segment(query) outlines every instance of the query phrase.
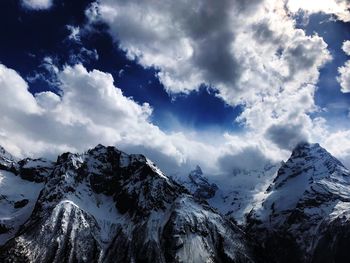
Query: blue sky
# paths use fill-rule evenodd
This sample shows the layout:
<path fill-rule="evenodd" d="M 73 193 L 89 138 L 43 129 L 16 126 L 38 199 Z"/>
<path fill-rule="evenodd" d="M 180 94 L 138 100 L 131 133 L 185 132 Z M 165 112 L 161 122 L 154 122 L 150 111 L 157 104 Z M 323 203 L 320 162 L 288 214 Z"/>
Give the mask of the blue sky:
<path fill-rule="evenodd" d="M 247 153 L 257 159 L 256 163 L 274 162 L 285 158 L 297 143 L 305 140 L 319 142 L 346 163 L 350 155 L 350 127 L 349 123 L 350 87 L 341 87 L 339 68 L 344 67 L 350 58 L 343 49 L 343 43 L 350 39 L 349 10 L 330 10 L 327 5 L 335 0 L 327 0 L 321 5 L 298 6 L 300 1 L 290 0 L 282 1 L 258 0 L 247 3 L 240 1 L 181 1 L 176 5 L 170 1 L 141 3 L 105 0 L 97 2 L 90 0 L 18 0 L 0 2 L 0 32 L 2 36 L 0 43 L 0 64 L 4 66 L 0 78 L 0 91 L 7 97 L 0 108 L 3 126 L 0 130 L 0 143 L 19 156 L 31 155 L 51 157 L 63 150 L 82 151 L 99 143 L 115 145 L 127 151 L 139 151 L 146 154 L 168 171 L 187 170 L 199 163 L 214 172 L 226 171 L 236 167 L 220 167 L 221 160 L 229 158 L 244 158 Z M 24 103 L 23 107 L 13 110 L 10 100 L 15 104 Z M 115 93 L 108 88 L 114 85 Z M 346 71 L 342 77 L 346 80 Z"/>

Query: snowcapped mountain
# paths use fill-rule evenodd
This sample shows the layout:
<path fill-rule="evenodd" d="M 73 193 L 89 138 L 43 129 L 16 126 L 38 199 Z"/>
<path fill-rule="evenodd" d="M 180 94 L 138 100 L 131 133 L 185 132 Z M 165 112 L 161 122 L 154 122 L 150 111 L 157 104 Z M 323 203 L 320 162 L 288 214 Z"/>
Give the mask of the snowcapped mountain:
<path fill-rule="evenodd" d="M 183 178 L 178 177 L 174 179 L 185 187 L 188 191 L 198 198 L 206 200 L 211 206 L 217 209 L 220 213 L 233 219 L 242 225 L 245 223 L 245 217 L 251 210 L 261 199 L 265 190 L 272 181 L 279 166 L 277 165 L 268 164 L 261 170 L 256 170 L 252 169 L 248 170 L 239 169 L 235 169 L 230 176 L 226 176 L 224 180 L 220 180 L 220 176 L 211 176 L 209 180 L 203 173 L 199 166 L 189 173 L 188 177 L 183 179 Z"/>
<path fill-rule="evenodd" d="M 141 155 L 128 155 L 114 148 L 100 145 L 82 154 L 65 153 L 59 156 L 56 163 L 51 163 L 42 159 L 36 160 L 27 159 L 17 162 L 6 154 L 1 155 L 4 162 L 0 168 L 0 223 L 0 262 L 255 262 L 252 250 L 255 245 L 247 239 L 245 233 L 233 223 L 222 216 L 205 203 L 200 201 L 188 192 L 185 188 L 166 176 L 149 160 Z"/>
<path fill-rule="evenodd" d="M 301 143 L 294 150 L 289 160 L 281 166 L 273 183 L 268 187 L 264 201 L 251 212 L 248 218 L 248 231 L 264 245 L 267 254 L 276 262 L 348 262 L 348 248 L 350 241 L 350 172 L 336 159 L 318 144 Z"/>
<path fill-rule="evenodd" d="M 294 150 L 290 158 L 277 171 L 277 166 L 270 165 L 261 170 L 235 170 L 226 185 L 215 179 L 205 177 L 199 166 L 184 180 L 173 180 L 160 171 L 152 162 L 142 155 L 129 155 L 111 147 L 98 146 L 82 154 L 63 153 L 54 163 L 43 159 L 31 159 L 17 160 L 4 150 L 0 149 L 0 262 L 316 262 L 348 262 L 347 249 L 350 242 L 350 172 L 336 159 L 317 144 L 300 143 Z M 245 233 L 230 218 L 238 220 L 245 228 Z M 246 223 L 243 217 L 249 212 Z"/>
<path fill-rule="evenodd" d="M 4 244 L 6 241 L 15 236 L 19 228 L 30 216 L 40 192 L 44 186 L 44 183 L 53 166 L 51 162 L 41 159 L 33 160 L 27 159 L 17 162 L 15 158 L 1 147 L 0 148 L 0 246 Z"/>
<path fill-rule="evenodd" d="M 200 166 L 197 165 L 195 169 L 189 173 L 188 178 L 182 179 L 184 178 L 175 178 L 180 184 L 186 187 L 189 191 L 191 193 L 197 198 L 201 199 L 205 199 L 207 200 L 215 196 L 215 194 L 218 189 L 217 185 L 209 182 L 208 178 L 205 177 Z"/>

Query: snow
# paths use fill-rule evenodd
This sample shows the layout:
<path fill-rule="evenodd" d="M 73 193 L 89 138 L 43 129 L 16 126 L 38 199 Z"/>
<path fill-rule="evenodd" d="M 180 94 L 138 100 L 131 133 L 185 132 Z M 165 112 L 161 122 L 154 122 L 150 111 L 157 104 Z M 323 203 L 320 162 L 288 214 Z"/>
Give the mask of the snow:
<path fill-rule="evenodd" d="M 16 158 L 13 156 L 8 152 L 1 146 L 0 147 L 0 160 L 2 159 L 8 161 L 16 161 Z"/>
<path fill-rule="evenodd" d="M 153 162 L 141 155 L 128 155 L 113 148 L 100 145 L 84 154 L 66 154 L 61 156 L 56 166 L 45 169 L 52 164 L 42 159 L 33 160 L 27 159 L 19 162 L 19 166 L 42 173 L 53 170 L 48 176 L 45 185 L 32 183 L 10 172 L 0 171 L 0 220 L 16 228 L 8 234 L 0 235 L 2 244 L 9 238 L 13 237 L 20 225 L 24 224 L 20 235 L 11 242 L 9 250 L 10 256 L 25 258 L 32 262 L 59 261 L 66 257 L 73 262 L 78 255 L 80 262 L 90 262 L 98 258 L 98 262 L 105 260 L 113 261 L 113 256 L 127 256 L 132 262 L 139 255 L 137 249 L 149 248 L 145 256 L 149 260 L 156 254 L 163 258 L 162 241 L 176 247 L 175 251 L 170 252 L 180 262 L 213 262 L 222 252 L 233 259 L 237 254 L 244 255 L 245 241 L 237 238 L 241 233 L 234 228 L 232 224 L 204 203 L 199 203 L 181 187 L 173 183 Z M 14 209 L 13 203 L 27 198 L 30 202 L 22 208 Z M 128 197 L 132 199 L 130 209 L 125 211 L 118 202 L 128 201 Z M 210 183 L 197 176 L 194 180 L 199 183 Z M 117 186 L 114 192 L 109 186 L 110 181 Z M 32 215 L 33 208 L 36 202 L 40 204 Z M 167 237 L 168 232 L 164 232 L 165 225 L 172 235 Z M 40 199 L 36 201 L 42 188 Z M 179 246 L 173 243 L 175 239 Z M 98 194 L 94 190 L 103 192 Z"/>
<path fill-rule="evenodd" d="M 205 200 L 210 204 L 210 205 L 218 210 L 221 214 L 233 217 L 237 222 L 239 224 L 244 225 L 246 218 L 246 216 L 256 204 L 260 203 L 262 199 L 266 197 L 265 190 L 272 181 L 279 166 L 277 165 L 266 165 L 263 170 L 235 170 L 233 174 L 229 176 L 215 176 L 205 177 L 200 167 L 198 166 L 189 174 L 188 179 L 175 178 L 175 180 L 186 187 L 191 193 L 195 193 L 197 189 L 203 185 L 211 187 L 216 191 L 214 196 Z M 220 177 L 224 177 L 224 180 L 219 180 Z"/>
<path fill-rule="evenodd" d="M 27 159 L 27 161 L 23 166 L 23 168 L 36 168 L 47 167 L 52 165 L 52 163 L 47 160 L 43 159 L 37 159 L 31 160 L 33 159 Z"/>
<path fill-rule="evenodd" d="M 44 185 L 23 180 L 18 176 L 10 172 L 0 170 L 0 224 L 3 224 L 12 228 L 9 232 L 4 234 L 0 234 L 0 245 L 2 245 L 9 239 L 15 235 L 21 225 L 28 219 L 32 212 L 40 192 Z M 30 202 L 22 208 L 14 208 L 14 203 L 23 200 L 26 199 Z"/>
<path fill-rule="evenodd" d="M 157 173 L 158 175 L 164 179 L 168 180 L 168 177 L 164 175 L 164 174 L 152 161 L 147 158 L 146 159 L 146 164 L 147 164 L 151 167 L 153 171 Z"/>
<path fill-rule="evenodd" d="M 296 149 L 291 158 L 282 166 L 270 191 L 265 197 L 265 201 L 261 203 L 261 206 L 257 206 L 255 210 L 256 217 L 265 222 L 269 222 L 275 227 L 283 224 L 288 215 L 287 211 L 292 211 L 300 202 L 307 193 L 316 191 L 320 193 L 331 192 L 348 199 L 350 192 L 348 188 L 350 184 L 349 178 L 345 178 L 340 174 L 344 173 L 344 167 L 326 151 L 317 144 L 310 144 Z M 278 214 L 279 216 L 270 217 L 273 214 Z"/>
<path fill-rule="evenodd" d="M 97 194 L 92 191 L 90 187 L 87 186 L 87 182 L 84 181 L 76 187 L 75 192 L 66 195 L 64 201 L 69 202 L 75 205 L 88 214 L 92 215 L 95 219 L 100 229 L 100 235 L 102 243 L 109 243 L 114 236 L 117 224 L 123 223 L 122 217 L 117 210 L 114 202 L 112 196 L 107 196 L 103 194 Z"/>
<path fill-rule="evenodd" d="M 255 220 L 260 220 L 262 225 L 258 224 L 258 228 L 264 228 L 268 231 L 273 232 L 281 230 L 290 233 L 304 252 L 311 255 L 324 230 L 331 222 L 339 219 L 343 222 L 349 221 L 350 217 L 350 172 L 336 159 L 332 156 L 324 149 L 317 144 L 305 144 L 297 146 L 288 161 L 279 169 L 278 174 L 274 181 L 270 186 L 266 194 L 256 206 L 251 214 Z"/>

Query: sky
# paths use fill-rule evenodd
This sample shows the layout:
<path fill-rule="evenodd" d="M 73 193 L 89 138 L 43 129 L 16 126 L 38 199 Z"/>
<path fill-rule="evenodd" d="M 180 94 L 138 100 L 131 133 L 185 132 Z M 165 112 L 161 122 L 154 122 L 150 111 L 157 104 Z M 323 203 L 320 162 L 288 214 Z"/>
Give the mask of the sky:
<path fill-rule="evenodd" d="M 230 174 L 233 169 L 258 169 L 267 164 L 285 160 L 297 143 L 304 141 L 319 143 L 349 167 L 350 159 L 350 2 L 346 0 L 254 0 L 250 1 L 236 0 L 146 1 L 128 0 L 6 0 L 0 2 L 0 144 L 17 157 L 44 157 L 54 159 L 63 151 L 82 152 L 98 144 L 111 145 L 129 153 L 143 153 L 169 174 L 187 172 L 198 164 L 206 171 L 213 174 Z"/>

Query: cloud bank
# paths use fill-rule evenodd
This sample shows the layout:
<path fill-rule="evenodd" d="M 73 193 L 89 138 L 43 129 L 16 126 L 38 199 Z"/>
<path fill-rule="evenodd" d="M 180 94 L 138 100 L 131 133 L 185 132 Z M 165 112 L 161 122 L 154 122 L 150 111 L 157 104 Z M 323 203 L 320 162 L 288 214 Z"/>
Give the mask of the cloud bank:
<path fill-rule="evenodd" d="M 0 119 L 1 123 L 0 134 L 0 144 L 18 156 L 53 156 L 64 151 L 83 151 L 100 143 L 108 145 L 116 145 L 122 149 L 147 153 L 152 159 L 166 162 L 166 168 L 178 169 L 192 158 L 202 152 L 212 152 L 214 148 L 199 142 L 187 139 L 182 133 L 166 134 L 150 122 L 149 118 L 153 109 L 146 103 L 141 105 L 124 96 L 119 88 L 115 87 L 113 83 L 113 77 L 109 74 L 97 70 L 87 71 L 83 65 L 79 64 L 72 67 L 67 66 L 61 71 L 57 72 L 57 77 L 60 83 L 60 96 L 50 91 L 38 93 L 33 96 L 28 90 L 28 85 L 17 72 L 0 64 L 0 90 L 2 95 L 0 99 Z M 199 162 L 205 163 L 209 160 L 204 156 Z"/>
<path fill-rule="evenodd" d="M 304 12 L 308 15 L 316 13 L 323 13 L 336 16 L 335 17 L 339 20 L 346 22 L 350 22 L 350 2 L 347 0 L 321 0 L 323 1 L 315 0 L 310 0 L 306 1 L 300 0 L 287 0 L 287 7 L 291 12 L 296 13 L 300 11 Z"/>
<path fill-rule="evenodd" d="M 22 2 L 22 4 L 25 8 L 33 10 L 43 10 L 51 8 L 53 4 L 53 0 L 21 0 Z"/>

